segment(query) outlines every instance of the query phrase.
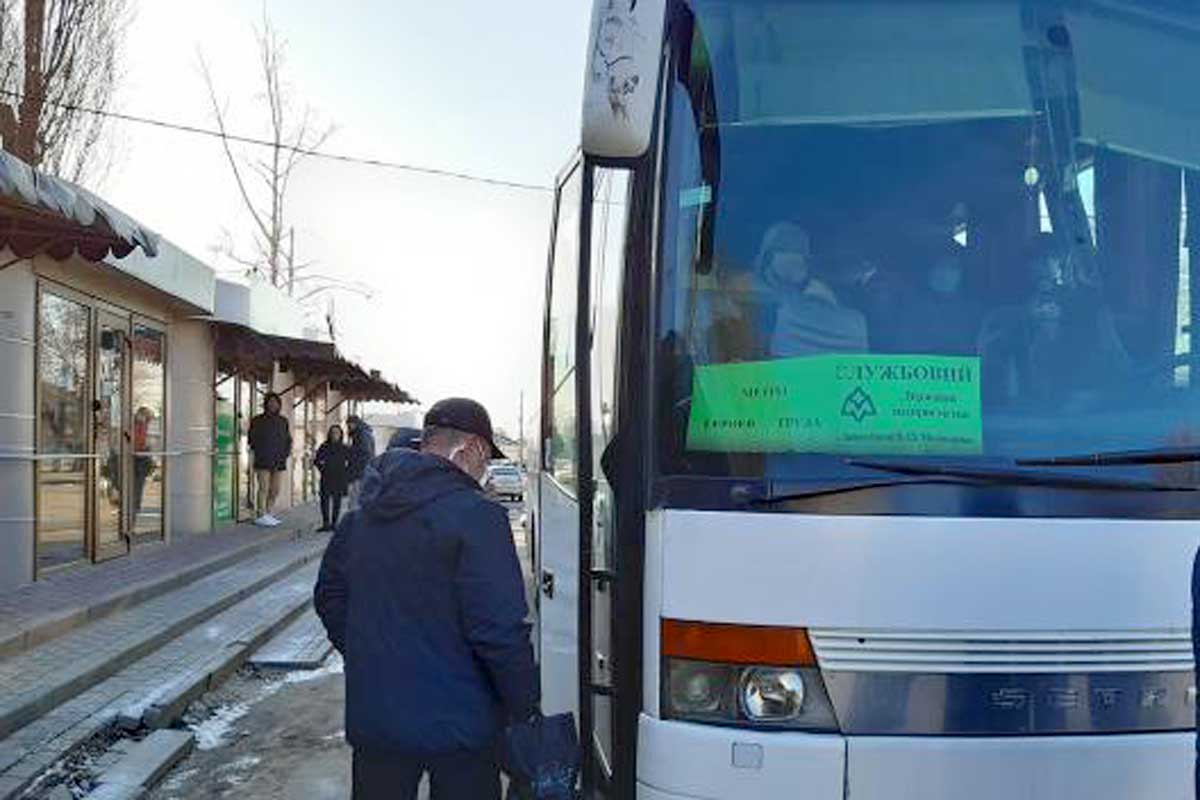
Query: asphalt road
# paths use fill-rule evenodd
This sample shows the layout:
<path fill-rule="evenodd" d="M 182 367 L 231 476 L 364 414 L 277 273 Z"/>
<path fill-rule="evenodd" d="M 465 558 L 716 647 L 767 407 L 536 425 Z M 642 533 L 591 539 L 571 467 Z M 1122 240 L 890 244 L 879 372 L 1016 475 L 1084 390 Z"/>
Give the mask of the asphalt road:
<path fill-rule="evenodd" d="M 284 800 L 349 800 L 351 753 L 344 740 L 344 683 L 341 660 L 336 655 L 316 673 L 256 673 L 246 670 L 192 707 L 187 720 L 197 734 L 197 749 L 146 797 L 152 800 L 207 800 L 211 798 L 278 798 Z M 528 585 L 532 586 L 527 541 L 519 520 L 520 510 L 512 504 L 510 514 Z M 424 786 L 420 798 L 428 797 Z"/>

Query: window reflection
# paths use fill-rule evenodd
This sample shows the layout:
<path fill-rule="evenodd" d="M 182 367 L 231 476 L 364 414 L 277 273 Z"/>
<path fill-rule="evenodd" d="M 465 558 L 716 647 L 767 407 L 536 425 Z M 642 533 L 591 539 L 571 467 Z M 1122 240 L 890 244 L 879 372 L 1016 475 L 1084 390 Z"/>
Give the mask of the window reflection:
<path fill-rule="evenodd" d="M 38 336 L 39 427 L 38 452 L 43 457 L 38 463 L 37 557 L 39 571 L 83 559 L 85 553 L 86 497 L 87 447 L 89 310 L 84 306 L 53 294 L 43 293 L 39 302 Z"/>
<path fill-rule="evenodd" d="M 165 434 L 165 374 L 166 352 L 165 335 L 159 330 L 139 324 L 134 326 L 133 341 L 132 406 L 133 412 L 132 429 L 133 449 L 131 510 L 135 542 L 160 539 L 164 536 Z"/>

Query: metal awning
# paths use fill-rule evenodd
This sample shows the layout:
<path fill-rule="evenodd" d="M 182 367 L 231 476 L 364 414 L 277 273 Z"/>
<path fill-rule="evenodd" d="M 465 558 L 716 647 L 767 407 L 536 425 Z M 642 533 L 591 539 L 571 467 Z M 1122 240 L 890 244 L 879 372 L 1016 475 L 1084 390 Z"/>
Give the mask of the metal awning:
<path fill-rule="evenodd" d="M 43 253 L 61 261 L 77 254 L 90 261 L 99 262 L 111 256 L 123 258 L 139 247 L 149 256 L 157 255 L 159 236 L 86 189 L 35 169 L 9 153 L 0 149 L 0 243 L 22 259 Z"/>
<path fill-rule="evenodd" d="M 378 372 L 373 371 L 360 378 L 332 382 L 331 386 L 343 396 L 349 399 L 365 402 L 388 402 L 402 404 L 417 404 L 417 400 L 399 387 L 381 378 Z"/>
<path fill-rule="evenodd" d="M 241 324 L 218 320 L 211 320 L 215 333 L 215 349 L 218 365 L 223 370 L 255 375 L 264 378 L 270 377 L 275 361 L 321 362 L 338 359 L 335 345 L 322 342 L 263 334 Z"/>
<path fill-rule="evenodd" d="M 383 380 L 377 371 L 368 371 L 341 356 L 334 345 L 330 343 L 263 334 L 241 324 L 212 319 L 216 335 L 216 353 L 219 366 L 226 371 L 235 371 L 269 379 L 274 362 L 279 362 L 281 369 L 291 374 L 295 385 L 305 389 L 305 394 L 317 385 L 328 383 L 330 387 L 350 400 L 404 403 L 416 403 L 415 399 L 395 385 Z"/>

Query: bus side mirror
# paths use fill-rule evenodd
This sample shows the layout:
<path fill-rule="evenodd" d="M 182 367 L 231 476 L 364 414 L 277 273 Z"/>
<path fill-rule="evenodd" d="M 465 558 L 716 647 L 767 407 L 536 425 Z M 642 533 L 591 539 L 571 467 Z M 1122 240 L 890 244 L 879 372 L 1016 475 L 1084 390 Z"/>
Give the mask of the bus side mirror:
<path fill-rule="evenodd" d="M 582 143 L 585 154 L 603 158 L 638 158 L 648 150 L 651 137 L 666 14 L 666 0 L 594 0 L 584 90 Z"/>

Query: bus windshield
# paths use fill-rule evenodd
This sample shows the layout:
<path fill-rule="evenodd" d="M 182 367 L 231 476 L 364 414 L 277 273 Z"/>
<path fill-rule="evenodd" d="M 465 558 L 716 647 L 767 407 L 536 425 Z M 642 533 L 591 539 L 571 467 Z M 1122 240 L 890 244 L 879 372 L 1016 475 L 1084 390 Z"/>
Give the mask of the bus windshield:
<path fill-rule="evenodd" d="M 662 467 L 667 475 L 812 478 L 844 476 L 850 455 L 1005 462 L 1045 454 L 1189 445 L 1200 437 L 1200 378 L 1189 335 L 1197 313 L 1190 291 L 1191 213 L 1200 201 L 1200 104 L 1190 77 L 1200 62 L 1200 11 L 1185 3 L 823 2 L 772 0 L 691 0 L 674 18 L 666 104 L 656 366 Z"/>

